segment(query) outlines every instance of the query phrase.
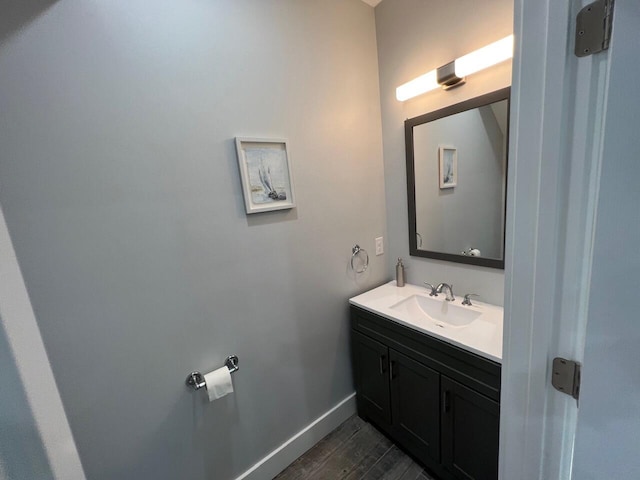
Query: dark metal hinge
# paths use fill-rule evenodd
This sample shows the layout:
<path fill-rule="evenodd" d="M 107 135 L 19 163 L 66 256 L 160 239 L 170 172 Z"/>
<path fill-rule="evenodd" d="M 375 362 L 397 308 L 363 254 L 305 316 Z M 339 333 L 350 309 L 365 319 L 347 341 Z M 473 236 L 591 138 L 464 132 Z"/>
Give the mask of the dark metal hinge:
<path fill-rule="evenodd" d="M 583 57 L 609 49 L 613 22 L 613 12 L 614 0 L 598 0 L 582 8 L 578 14 L 576 20 L 575 45 L 575 55 L 579 57 Z"/>
<path fill-rule="evenodd" d="M 558 357 L 553 359 L 552 376 L 552 386 L 561 392 L 571 396 L 578 401 L 579 399 L 580 388 L 581 366 L 578 362 L 573 361 Z"/>

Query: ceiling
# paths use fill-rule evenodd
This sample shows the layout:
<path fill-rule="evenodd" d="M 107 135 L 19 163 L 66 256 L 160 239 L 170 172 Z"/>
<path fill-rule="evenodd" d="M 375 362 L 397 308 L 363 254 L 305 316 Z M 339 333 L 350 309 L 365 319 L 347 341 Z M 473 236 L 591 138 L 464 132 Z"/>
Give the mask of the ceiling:
<path fill-rule="evenodd" d="M 371 6 L 374 7 L 379 4 L 382 0 L 361 0 L 365 3 L 366 3 Z"/>

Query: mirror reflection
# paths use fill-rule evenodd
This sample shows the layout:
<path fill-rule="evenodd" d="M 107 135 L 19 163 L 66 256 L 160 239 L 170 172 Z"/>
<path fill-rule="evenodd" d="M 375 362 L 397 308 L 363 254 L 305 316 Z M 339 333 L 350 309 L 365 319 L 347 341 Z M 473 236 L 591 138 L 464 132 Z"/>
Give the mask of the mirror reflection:
<path fill-rule="evenodd" d="M 414 255 L 499 268 L 504 268 L 504 225 L 508 139 L 509 88 L 405 121 L 405 130 L 407 137 L 407 169 L 409 199 L 410 251 Z"/>

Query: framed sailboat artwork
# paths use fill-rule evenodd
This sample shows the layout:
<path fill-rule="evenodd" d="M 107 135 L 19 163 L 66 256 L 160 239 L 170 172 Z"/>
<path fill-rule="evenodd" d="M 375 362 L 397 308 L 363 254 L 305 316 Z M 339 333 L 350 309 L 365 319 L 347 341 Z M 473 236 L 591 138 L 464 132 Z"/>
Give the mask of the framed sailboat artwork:
<path fill-rule="evenodd" d="M 294 208 L 296 206 L 295 202 L 291 163 L 287 146 L 287 141 L 282 139 L 268 139 L 236 137 L 236 148 L 246 210 L 247 214 Z"/>
<path fill-rule="evenodd" d="M 447 146 L 439 146 L 439 188 L 442 189 L 452 188 L 456 186 L 458 178 L 457 163 L 457 150 L 455 147 Z"/>

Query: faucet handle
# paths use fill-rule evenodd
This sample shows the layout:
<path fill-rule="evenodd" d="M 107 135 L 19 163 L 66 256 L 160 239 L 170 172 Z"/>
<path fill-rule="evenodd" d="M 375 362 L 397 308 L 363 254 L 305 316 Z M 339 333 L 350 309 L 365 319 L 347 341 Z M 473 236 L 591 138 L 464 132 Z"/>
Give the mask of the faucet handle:
<path fill-rule="evenodd" d="M 469 293 L 464 295 L 464 298 L 461 305 L 472 306 L 472 304 L 470 298 L 472 296 L 479 297 L 480 295 L 473 293 Z"/>
<path fill-rule="evenodd" d="M 433 297 L 438 297 L 437 288 L 435 287 L 431 284 L 427 282 L 422 282 L 426 285 L 425 286 L 429 287 L 430 291 L 429 295 Z"/>

